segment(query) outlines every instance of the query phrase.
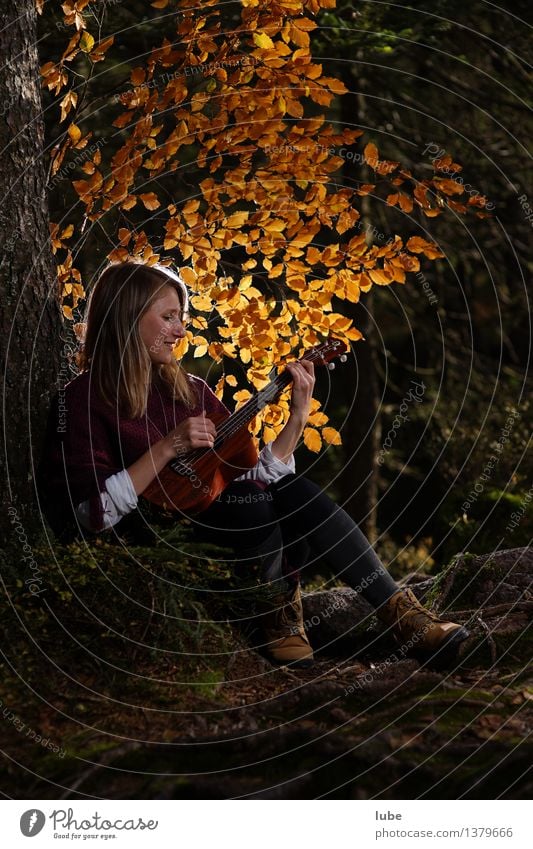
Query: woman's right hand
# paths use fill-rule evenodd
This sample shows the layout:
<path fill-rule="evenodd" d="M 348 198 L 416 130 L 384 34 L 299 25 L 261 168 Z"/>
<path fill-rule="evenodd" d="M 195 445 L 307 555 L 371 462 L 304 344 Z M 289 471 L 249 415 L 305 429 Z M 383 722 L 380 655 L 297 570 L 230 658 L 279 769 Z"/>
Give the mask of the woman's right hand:
<path fill-rule="evenodd" d="M 214 423 L 203 412 L 201 415 L 188 418 L 181 423 L 167 434 L 162 441 L 164 449 L 169 461 L 181 456 L 191 450 L 197 448 L 213 448 L 216 435 L 216 428 Z"/>
<path fill-rule="evenodd" d="M 141 495 L 164 467 L 171 461 L 195 448 L 209 448 L 213 447 L 216 434 L 215 424 L 204 414 L 188 418 L 181 423 L 162 439 L 155 443 L 135 462 L 127 469 L 137 495 Z"/>

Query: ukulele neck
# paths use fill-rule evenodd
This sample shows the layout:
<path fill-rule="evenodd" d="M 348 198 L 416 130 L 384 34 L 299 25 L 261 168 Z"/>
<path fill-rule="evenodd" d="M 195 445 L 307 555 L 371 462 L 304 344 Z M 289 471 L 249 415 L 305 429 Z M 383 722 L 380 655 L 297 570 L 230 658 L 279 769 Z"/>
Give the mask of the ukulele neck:
<path fill-rule="evenodd" d="M 228 418 L 220 430 L 215 440 L 215 448 L 217 448 L 240 428 L 246 425 L 267 405 L 273 403 L 282 392 L 292 381 L 291 373 L 286 369 L 271 380 L 267 386 L 260 390 Z M 301 359 L 319 364 L 326 364 L 339 355 L 342 361 L 346 360 L 345 352 L 347 346 L 341 341 L 331 337 L 327 342 L 305 353 Z"/>
<path fill-rule="evenodd" d="M 247 401 L 243 406 L 233 413 L 228 418 L 216 438 L 214 447 L 218 448 L 238 429 L 249 424 L 252 419 L 267 405 L 273 403 L 285 388 L 291 383 L 292 379 L 289 371 L 285 371 L 275 377 L 267 386 L 260 390 Z"/>

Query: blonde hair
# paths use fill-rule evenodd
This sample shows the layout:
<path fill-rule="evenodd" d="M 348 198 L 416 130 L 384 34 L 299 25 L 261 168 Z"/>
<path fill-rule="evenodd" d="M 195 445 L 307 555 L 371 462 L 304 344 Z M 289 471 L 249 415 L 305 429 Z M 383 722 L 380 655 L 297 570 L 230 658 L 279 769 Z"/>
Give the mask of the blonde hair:
<path fill-rule="evenodd" d="M 131 418 L 138 418 L 146 413 L 148 395 L 153 378 L 156 374 L 172 397 L 192 408 L 197 400 L 194 388 L 186 373 L 177 362 L 153 366 L 147 349 L 140 336 L 139 327 L 140 319 L 167 286 L 174 288 L 180 300 L 183 318 L 188 313 L 188 296 L 186 286 L 178 275 L 169 268 L 159 265 L 148 265 L 133 261 L 111 263 L 100 275 L 92 291 L 87 305 L 85 337 L 80 359 L 82 370 L 90 369 L 93 383 L 98 393 L 105 402 L 118 406 L 121 412 Z"/>

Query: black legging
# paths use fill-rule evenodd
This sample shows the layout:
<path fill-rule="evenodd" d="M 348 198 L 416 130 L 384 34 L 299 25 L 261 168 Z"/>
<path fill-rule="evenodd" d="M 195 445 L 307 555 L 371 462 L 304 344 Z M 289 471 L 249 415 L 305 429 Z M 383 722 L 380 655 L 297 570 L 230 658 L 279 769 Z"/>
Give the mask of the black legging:
<path fill-rule="evenodd" d="M 246 480 L 231 483 L 208 509 L 195 517 L 194 528 L 198 536 L 234 550 L 238 561 L 260 562 L 263 581 L 274 581 L 294 577 L 307 561 L 310 553 L 324 560 L 334 574 L 362 595 L 376 609 L 400 589 L 381 563 L 369 542 L 348 514 L 334 503 L 316 484 L 304 477 L 288 474 L 267 487 L 255 481 Z"/>

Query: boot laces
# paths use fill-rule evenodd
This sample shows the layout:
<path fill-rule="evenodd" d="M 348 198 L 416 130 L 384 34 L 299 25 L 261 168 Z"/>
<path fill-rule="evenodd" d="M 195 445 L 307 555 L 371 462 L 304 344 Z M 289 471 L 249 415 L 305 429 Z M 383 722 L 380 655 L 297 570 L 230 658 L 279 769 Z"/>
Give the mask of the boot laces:
<path fill-rule="evenodd" d="M 289 597 L 285 596 L 278 598 L 273 612 L 276 630 L 288 636 L 301 635 L 302 623 L 301 607 L 296 598 L 296 589 Z"/>
<path fill-rule="evenodd" d="M 402 593 L 398 600 L 396 611 L 397 624 L 400 625 L 402 620 L 406 614 L 417 615 L 421 615 L 425 618 L 433 622 L 439 622 L 441 621 L 438 615 L 426 609 L 411 591 L 407 591 L 406 593 Z"/>
<path fill-rule="evenodd" d="M 300 612 L 299 605 L 293 595 L 280 607 L 279 613 L 281 622 L 289 626 L 299 625 L 300 619 Z"/>

